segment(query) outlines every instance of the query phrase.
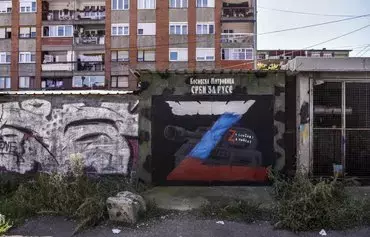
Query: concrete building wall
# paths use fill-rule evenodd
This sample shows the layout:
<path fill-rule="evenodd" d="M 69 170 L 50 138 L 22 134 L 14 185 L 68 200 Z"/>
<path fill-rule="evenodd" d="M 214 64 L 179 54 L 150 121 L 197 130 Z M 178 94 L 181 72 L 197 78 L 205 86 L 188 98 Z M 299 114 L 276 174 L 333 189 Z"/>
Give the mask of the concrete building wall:
<path fill-rule="evenodd" d="M 197 35 L 196 38 L 196 47 L 199 48 L 214 48 L 215 46 L 215 35 Z"/>
<path fill-rule="evenodd" d="M 112 24 L 117 23 L 129 23 L 130 21 L 130 12 L 128 11 L 124 11 L 112 10 L 111 13 L 111 20 Z"/>
<path fill-rule="evenodd" d="M 0 14 L 0 21 L 2 26 L 11 26 L 12 22 L 11 21 L 11 14 Z"/>
<path fill-rule="evenodd" d="M 140 51 L 140 48 L 156 48 L 156 36 L 148 35 L 140 35 L 138 36 L 137 37 L 137 46 Z"/>
<path fill-rule="evenodd" d="M 168 171 L 168 165 L 164 161 L 156 163 L 161 158 L 153 154 L 153 140 L 157 141 L 158 137 L 154 138 L 159 134 L 163 134 L 163 131 L 158 131 L 158 126 L 163 123 L 154 115 L 160 113 L 162 118 L 168 118 L 166 114 L 168 110 L 162 111 L 156 101 L 168 98 L 178 101 L 180 107 L 183 101 L 193 101 L 197 103 L 193 106 L 204 100 L 217 101 L 229 100 L 227 101 L 240 100 L 245 100 L 251 96 L 257 100 L 271 98 L 273 107 L 261 107 L 261 110 L 268 110 L 271 117 L 271 121 L 268 126 L 274 127 L 273 132 L 266 134 L 271 139 L 267 149 L 272 149 L 272 163 L 274 168 L 280 170 L 284 167 L 285 161 L 284 136 L 285 130 L 284 121 L 285 123 L 285 73 L 254 74 L 254 73 L 223 74 L 201 73 L 190 74 L 178 73 L 164 73 L 148 73 L 142 74 L 141 79 L 143 83 L 148 85 L 147 89 L 141 92 L 139 109 L 140 113 L 139 124 L 140 129 L 139 133 L 141 138 L 139 151 L 141 159 L 139 160 L 138 178 L 146 182 L 150 182 L 161 183 L 166 177 Z M 191 95 L 189 80 L 190 77 L 199 78 L 234 78 L 235 82 L 234 87 L 235 92 L 231 95 L 225 95 L 201 96 Z M 187 112 L 172 108 L 173 113 L 186 114 Z M 188 123 L 183 123 L 179 126 L 187 126 Z M 177 119 L 185 119 L 180 116 L 176 116 Z M 205 106 L 201 113 L 207 110 Z M 166 144 L 166 139 L 160 142 Z M 170 123 L 172 121 L 167 121 L 166 125 Z M 159 132 L 156 135 L 152 132 Z M 262 119 L 262 114 L 258 119 Z M 213 121 L 209 117 L 208 121 Z M 264 143 L 261 139 L 260 144 Z M 166 147 L 167 150 L 172 148 Z M 251 114 L 248 116 L 255 116 Z M 166 166 L 166 168 L 161 167 Z"/>
<path fill-rule="evenodd" d="M 19 51 L 30 52 L 36 52 L 36 39 L 19 39 Z"/>
<path fill-rule="evenodd" d="M 20 63 L 19 66 L 19 76 L 35 76 L 36 70 L 36 64 L 34 63 Z"/>
<path fill-rule="evenodd" d="M 169 38 L 169 43 L 171 46 L 172 44 L 174 48 L 188 48 L 188 36 L 186 35 L 170 35 Z"/>
<path fill-rule="evenodd" d="M 20 13 L 22 14 L 18 14 L 20 15 L 19 22 L 20 26 L 35 26 L 36 24 L 36 14 L 34 13 Z"/>
<path fill-rule="evenodd" d="M 133 170 L 138 158 L 138 114 L 136 110 L 138 103 L 137 97 L 127 96 L 79 96 L 56 95 L 52 96 L 31 96 L 3 97 L 1 101 L 2 113 L 0 120 L 1 127 L 0 132 L 1 141 L 0 170 L 23 173 L 40 171 L 49 172 L 55 171 L 66 172 L 71 169 L 71 165 L 76 158 L 82 159 L 85 169 L 89 172 L 104 174 L 120 173 L 128 175 Z"/>
<path fill-rule="evenodd" d="M 300 75 L 296 78 L 297 92 L 297 101 L 296 105 L 297 121 L 297 129 L 298 127 L 297 136 L 297 169 L 299 169 L 303 172 L 310 172 L 311 168 L 310 154 L 311 148 L 311 143 L 310 141 L 312 128 L 310 123 L 311 119 L 310 118 L 312 103 L 310 96 L 311 92 L 311 82 L 309 74 L 305 73 Z"/>
<path fill-rule="evenodd" d="M 130 40 L 129 36 L 115 36 L 111 37 L 111 45 L 112 49 L 129 48 L 130 46 Z"/>
<path fill-rule="evenodd" d="M 137 15 L 137 19 L 138 23 L 155 23 L 156 21 L 156 10 L 148 9 L 139 9 Z"/>
<path fill-rule="evenodd" d="M 188 18 L 187 9 L 176 9 L 172 8 L 174 9 L 169 9 L 169 22 L 187 22 L 188 20 Z"/>
<path fill-rule="evenodd" d="M 225 30 L 234 30 L 234 33 L 253 33 L 254 28 L 253 23 L 229 23 L 225 22 L 227 23 L 222 23 L 222 31 Z"/>
<path fill-rule="evenodd" d="M 1 39 L 0 42 L 0 48 L 3 52 L 10 51 L 11 51 L 11 39 Z"/>
<path fill-rule="evenodd" d="M 196 11 L 196 21 L 199 22 L 211 22 L 215 20 L 215 15 L 214 17 L 215 9 L 213 8 L 197 8 Z"/>

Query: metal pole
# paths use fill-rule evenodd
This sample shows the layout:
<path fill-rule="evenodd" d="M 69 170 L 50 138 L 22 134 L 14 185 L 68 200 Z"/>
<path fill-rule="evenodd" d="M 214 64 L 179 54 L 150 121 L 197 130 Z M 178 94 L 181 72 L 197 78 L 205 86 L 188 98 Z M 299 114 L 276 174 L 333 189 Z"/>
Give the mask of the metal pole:
<path fill-rule="evenodd" d="M 257 70 L 257 59 L 258 55 L 257 54 L 257 0 L 254 0 L 254 69 Z"/>

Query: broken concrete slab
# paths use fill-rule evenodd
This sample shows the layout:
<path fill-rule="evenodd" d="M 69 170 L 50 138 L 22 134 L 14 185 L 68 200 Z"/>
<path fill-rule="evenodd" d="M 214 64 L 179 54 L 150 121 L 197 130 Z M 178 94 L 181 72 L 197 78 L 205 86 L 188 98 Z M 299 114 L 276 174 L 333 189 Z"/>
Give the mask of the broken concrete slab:
<path fill-rule="evenodd" d="M 134 224 L 138 221 L 139 213 L 146 211 L 146 205 L 144 199 L 140 195 L 125 191 L 126 192 L 121 192 L 117 194 L 117 195 L 113 197 L 109 197 L 106 202 L 107 204 L 107 208 L 110 220 L 113 221 L 121 222 L 130 224 Z"/>

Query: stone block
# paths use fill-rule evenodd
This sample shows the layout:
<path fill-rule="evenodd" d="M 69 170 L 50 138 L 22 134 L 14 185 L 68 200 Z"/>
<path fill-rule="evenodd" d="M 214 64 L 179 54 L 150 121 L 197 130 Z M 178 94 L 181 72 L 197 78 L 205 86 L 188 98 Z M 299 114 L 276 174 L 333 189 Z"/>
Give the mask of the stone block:
<path fill-rule="evenodd" d="M 107 205 L 110 221 L 116 221 L 131 224 L 133 224 L 137 222 L 140 212 L 146 212 L 146 204 L 144 200 L 140 195 L 136 194 L 126 191 L 122 192 L 119 192 L 116 196 L 107 198 Z"/>

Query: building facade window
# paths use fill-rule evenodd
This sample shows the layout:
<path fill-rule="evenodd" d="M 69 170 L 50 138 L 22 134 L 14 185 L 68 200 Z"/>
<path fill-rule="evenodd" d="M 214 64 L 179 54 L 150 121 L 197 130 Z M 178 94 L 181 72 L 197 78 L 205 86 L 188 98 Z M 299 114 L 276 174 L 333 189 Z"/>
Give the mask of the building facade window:
<path fill-rule="evenodd" d="M 122 36 L 129 35 L 129 24 L 112 24 L 112 36 Z"/>
<path fill-rule="evenodd" d="M 19 52 L 19 63 L 35 63 L 35 53 L 33 52 Z"/>
<path fill-rule="evenodd" d="M 63 89 L 64 85 L 64 80 L 62 79 L 43 79 L 41 83 L 41 87 L 44 89 Z"/>
<path fill-rule="evenodd" d="M 129 0 L 112 0 L 112 10 L 128 10 L 129 8 Z"/>
<path fill-rule="evenodd" d="M 111 52 L 111 60 L 114 61 L 129 61 L 129 51 L 127 50 L 115 50 Z"/>
<path fill-rule="evenodd" d="M 105 86 L 105 77 L 103 76 L 74 76 L 72 80 L 72 86 L 76 88 L 100 88 Z"/>
<path fill-rule="evenodd" d="M 253 60 L 253 49 L 251 48 L 223 48 L 222 51 L 222 59 L 225 60 Z"/>
<path fill-rule="evenodd" d="M 138 54 L 137 58 L 139 62 L 151 62 L 155 61 L 155 50 L 138 50 Z"/>
<path fill-rule="evenodd" d="M 9 52 L 0 52 L 0 64 L 7 64 L 11 63 L 11 53 Z"/>
<path fill-rule="evenodd" d="M 43 29 L 43 37 L 73 37 L 73 26 L 71 25 L 56 25 L 54 26 L 44 26 Z"/>
<path fill-rule="evenodd" d="M 12 9 L 12 1 L 1 1 L 0 8 L 0 13 L 11 13 Z"/>
<path fill-rule="evenodd" d="M 11 87 L 11 81 L 10 77 L 0 77 L 0 89 L 10 89 Z"/>
<path fill-rule="evenodd" d="M 111 87 L 114 88 L 127 88 L 129 85 L 129 81 L 128 76 L 112 76 L 111 79 Z"/>
<path fill-rule="evenodd" d="M 37 11 L 36 2 L 36 0 L 20 0 L 20 13 L 33 13 Z"/>
<path fill-rule="evenodd" d="M 198 8 L 207 7 L 214 7 L 215 5 L 215 0 L 197 0 L 196 5 Z"/>
<path fill-rule="evenodd" d="M 138 23 L 138 35 L 156 35 L 156 23 Z"/>
<path fill-rule="evenodd" d="M 170 0 L 169 3 L 169 7 L 172 8 L 187 8 L 188 6 L 188 0 Z"/>
<path fill-rule="evenodd" d="M 19 34 L 19 38 L 36 38 L 36 27 L 20 27 Z"/>
<path fill-rule="evenodd" d="M 187 35 L 188 33 L 188 25 L 185 21 L 185 23 L 170 23 L 169 26 L 169 33 L 172 35 Z"/>
<path fill-rule="evenodd" d="M 172 61 L 188 61 L 188 49 L 186 48 L 170 48 L 169 51 L 169 60 Z"/>
<path fill-rule="evenodd" d="M 138 9 L 155 9 L 156 7 L 156 0 L 137 0 L 138 2 Z"/>
<path fill-rule="evenodd" d="M 196 34 L 214 34 L 214 22 L 208 22 L 206 23 L 197 23 Z"/>
<path fill-rule="evenodd" d="M 214 61 L 215 59 L 215 49 L 213 48 L 197 48 L 196 51 L 196 60 L 199 61 Z"/>
<path fill-rule="evenodd" d="M 34 79 L 35 81 L 34 77 L 19 77 L 19 89 L 25 89 L 34 88 Z"/>
<path fill-rule="evenodd" d="M 0 39 L 10 39 L 11 37 L 11 27 L 0 27 Z"/>

